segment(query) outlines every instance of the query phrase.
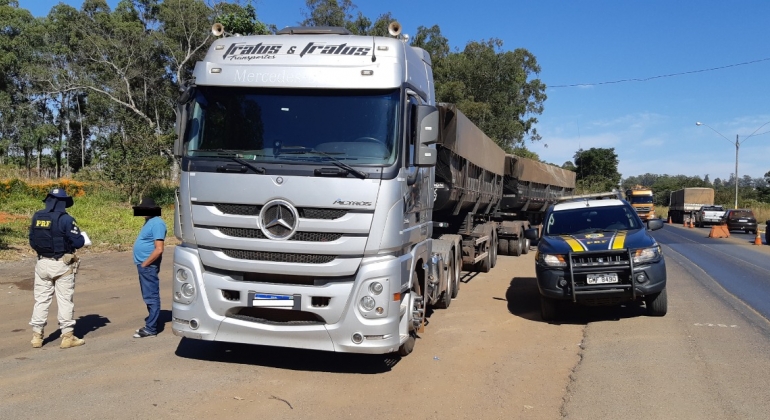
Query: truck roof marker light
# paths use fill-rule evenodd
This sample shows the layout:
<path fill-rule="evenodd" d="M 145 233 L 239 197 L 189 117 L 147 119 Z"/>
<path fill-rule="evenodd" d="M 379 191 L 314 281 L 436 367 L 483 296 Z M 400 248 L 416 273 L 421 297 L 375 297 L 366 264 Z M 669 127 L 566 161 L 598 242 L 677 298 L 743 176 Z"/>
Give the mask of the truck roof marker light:
<path fill-rule="evenodd" d="M 373 70 L 362 70 L 361 73 L 361 75 L 365 76 L 369 76 L 373 75 Z"/>
<path fill-rule="evenodd" d="M 384 45 L 379 45 L 378 47 L 377 45 L 377 50 L 382 51 L 388 51 L 389 49 L 389 47 Z"/>
<path fill-rule="evenodd" d="M 222 50 L 224 49 L 224 45 L 218 45 L 214 48 L 217 50 Z"/>
<path fill-rule="evenodd" d="M 211 71 L 211 73 L 217 74 L 221 73 L 222 69 L 220 68 L 212 68 Z"/>

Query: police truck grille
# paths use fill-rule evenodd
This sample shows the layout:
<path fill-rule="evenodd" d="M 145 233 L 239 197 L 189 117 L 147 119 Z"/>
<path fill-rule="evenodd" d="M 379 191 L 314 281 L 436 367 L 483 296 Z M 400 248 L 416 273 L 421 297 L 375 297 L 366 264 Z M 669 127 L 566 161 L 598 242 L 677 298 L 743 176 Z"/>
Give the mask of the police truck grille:
<path fill-rule="evenodd" d="M 334 241 L 342 237 L 341 233 L 304 232 L 303 232 L 297 232 L 289 239 L 293 241 L 318 242 L 329 242 Z M 264 235 L 261 230 L 257 229 L 219 227 L 218 230 L 227 236 L 243 238 L 263 239 L 267 239 Z"/>
<path fill-rule="evenodd" d="M 227 249 L 222 249 L 222 252 L 229 257 L 237 259 L 289 263 L 322 264 L 328 263 L 334 260 L 336 256 L 332 255 L 306 254 L 285 253 L 243 250 Z"/>

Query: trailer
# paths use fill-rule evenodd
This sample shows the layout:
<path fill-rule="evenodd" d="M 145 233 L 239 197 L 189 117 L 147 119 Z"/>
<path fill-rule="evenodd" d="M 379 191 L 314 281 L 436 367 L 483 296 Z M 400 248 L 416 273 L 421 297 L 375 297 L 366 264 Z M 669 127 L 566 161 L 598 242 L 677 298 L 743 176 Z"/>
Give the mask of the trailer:
<path fill-rule="evenodd" d="M 683 223 L 685 219 L 694 220 L 695 213 L 703 206 L 709 206 L 714 204 L 714 188 L 691 187 L 670 192 L 670 200 L 669 215 L 674 223 Z"/>

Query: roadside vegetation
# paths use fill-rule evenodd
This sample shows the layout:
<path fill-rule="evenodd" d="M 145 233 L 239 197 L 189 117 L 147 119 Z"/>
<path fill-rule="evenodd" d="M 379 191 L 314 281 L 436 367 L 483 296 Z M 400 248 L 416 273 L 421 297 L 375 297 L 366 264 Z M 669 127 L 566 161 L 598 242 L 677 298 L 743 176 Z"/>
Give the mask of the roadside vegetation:
<path fill-rule="evenodd" d="M 80 228 L 87 233 L 93 244 L 85 252 L 121 251 L 130 250 L 135 239 L 144 222 L 143 217 L 134 217 L 132 208 L 127 199 L 126 193 L 115 185 L 105 182 L 83 182 L 69 179 L 49 180 L 44 179 L 27 181 L 16 178 L 0 180 L 0 242 L 0 260 L 12 260 L 34 255 L 28 243 L 28 232 L 31 215 L 44 207 L 42 201 L 53 187 L 63 187 L 74 200 L 74 205 L 67 210 L 77 221 Z M 175 242 L 173 235 L 173 200 L 175 187 L 156 184 L 147 188 L 147 196 L 152 197 L 162 208 L 162 216 L 168 227 L 167 243 Z"/>

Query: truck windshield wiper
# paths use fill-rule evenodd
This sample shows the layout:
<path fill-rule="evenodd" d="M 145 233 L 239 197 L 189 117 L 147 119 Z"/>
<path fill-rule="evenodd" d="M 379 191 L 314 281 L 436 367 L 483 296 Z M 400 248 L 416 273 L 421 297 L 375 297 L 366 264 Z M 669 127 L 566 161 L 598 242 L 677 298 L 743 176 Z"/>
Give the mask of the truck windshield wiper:
<path fill-rule="evenodd" d="M 198 149 L 192 151 L 197 152 L 208 152 L 215 153 L 207 157 L 224 158 L 229 159 L 249 168 L 258 173 L 263 174 L 267 173 L 265 167 L 258 167 L 239 157 L 239 155 L 243 155 L 243 151 L 238 150 L 218 149 Z"/>
<path fill-rule="evenodd" d="M 279 154 L 317 154 L 325 157 L 332 161 L 333 164 L 352 173 L 361 179 L 365 179 L 369 176 L 364 172 L 357 169 L 348 164 L 341 161 L 333 156 L 329 153 L 315 150 L 301 146 L 292 146 L 288 147 L 283 147 Z"/>

